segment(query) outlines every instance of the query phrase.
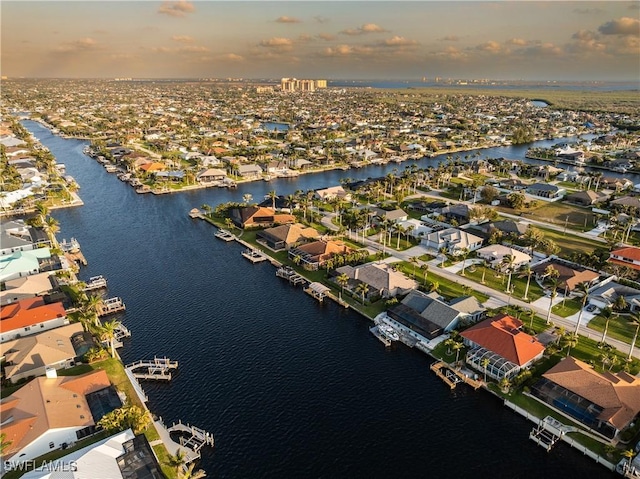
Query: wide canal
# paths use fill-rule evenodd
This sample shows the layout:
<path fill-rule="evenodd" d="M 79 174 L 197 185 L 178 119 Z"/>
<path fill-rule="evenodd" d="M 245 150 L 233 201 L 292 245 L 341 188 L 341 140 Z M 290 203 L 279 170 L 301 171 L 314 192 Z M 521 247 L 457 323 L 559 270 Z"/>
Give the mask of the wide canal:
<path fill-rule="evenodd" d="M 215 240 L 212 227 L 187 215 L 190 208 L 232 200 L 239 201 L 248 192 L 258 201 L 271 189 L 283 194 L 337 184 L 341 177 L 362 178 L 387 174 L 397 165 L 306 175 L 298 178 L 242 185 L 235 190 L 213 189 L 166 195 L 140 195 L 81 152 L 87 142 L 58 138 L 33 121 L 23 123 L 56 157 L 81 186 L 82 207 L 54 211 L 61 225 L 60 238 L 77 237 L 90 264 L 81 271 L 82 279 L 102 273 L 109 281 L 109 296 L 122 296 L 128 307 L 121 319 L 134 336 L 119 352 L 125 362 L 165 355 L 180 362 L 179 370 L 170 384 L 144 383 L 151 410 L 169 423 L 180 419 L 215 433 L 216 448 L 204 451 L 200 466 L 212 477 L 386 477 L 613 477 L 611 473 L 562 443 L 548 453 L 528 439 L 532 424 L 504 407 L 500 401 L 483 391 L 474 391 L 463 385 L 452 391 L 429 370 L 430 357 L 401 345 L 388 352 L 368 331 L 369 321 L 330 302 L 322 305 L 274 275 L 274 267 L 265 263 L 253 265 L 240 256 L 241 245 Z M 483 155 L 522 158 L 526 148 L 484 150 Z"/>

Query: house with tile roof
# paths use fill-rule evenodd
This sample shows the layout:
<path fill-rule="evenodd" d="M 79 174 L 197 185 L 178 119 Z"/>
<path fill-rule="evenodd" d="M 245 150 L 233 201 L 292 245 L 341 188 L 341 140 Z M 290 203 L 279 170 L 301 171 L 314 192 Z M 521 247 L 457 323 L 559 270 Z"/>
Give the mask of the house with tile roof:
<path fill-rule="evenodd" d="M 0 343 L 16 339 L 20 337 L 34 334 L 69 324 L 64 307 L 62 302 L 57 302 L 46 304 L 44 298 L 39 297 L 25 299 L 17 302 L 2 306 L 0 309 Z"/>
<path fill-rule="evenodd" d="M 537 280 L 540 281 L 544 280 L 546 268 L 550 266 L 558 272 L 558 290 L 569 293 L 573 292 L 580 283 L 586 283 L 591 286 L 596 283 L 600 276 L 598 273 L 580 266 L 555 259 L 550 260 L 538 264 L 532 268 Z"/>
<path fill-rule="evenodd" d="M 635 312 L 640 310 L 640 290 L 626 285 L 623 285 L 614 281 L 610 281 L 605 284 L 593 289 L 589 291 L 589 303 L 594 305 L 600 309 L 613 306 L 621 295 L 629 308 L 630 312 Z"/>
<path fill-rule="evenodd" d="M 348 192 L 340 185 L 330 187 L 321 189 L 314 190 L 314 197 L 318 199 L 323 201 L 327 201 L 336 198 L 338 198 L 344 201 L 351 201 L 351 193 Z"/>
<path fill-rule="evenodd" d="M 337 275 L 346 274 L 350 280 L 346 288 L 354 292 L 358 284 L 363 283 L 367 284 L 369 288 L 367 295 L 368 298 L 380 297 L 383 298 L 389 298 L 404 294 L 415 289 L 419 286 L 416 281 L 407 277 L 401 272 L 397 271 L 390 265 L 386 263 L 368 263 L 355 266 L 347 265 L 337 268 L 335 272 Z"/>
<path fill-rule="evenodd" d="M 52 281 L 53 271 L 45 272 L 9 280 L 4 283 L 5 289 L 0 292 L 0 304 L 4 305 L 24 299 L 38 296 L 42 296 L 51 290 L 54 286 Z"/>
<path fill-rule="evenodd" d="M 502 263 L 503 259 L 508 256 L 512 256 L 514 259 L 513 267 L 516 269 L 525 264 L 529 263 L 531 260 L 531 256 L 509 246 L 505 246 L 500 244 L 492 244 L 476 250 L 476 253 L 478 257 L 483 259 L 490 263 L 492 268 L 497 269 L 504 269 L 504 265 Z"/>
<path fill-rule="evenodd" d="M 465 249 L 472 251 L 476 250 L 482 246 L 483 239 L 466 231 L 454 228 L 449 228 L 438 231 L 434 231 L 423 237 L 421 243 L 427 247 L 439 251 L 444 248 L 452 255 L 459 255 Z"/>
<path fill-rule="evenodd" d="M 532 394 L 546 403 L 609 439 L 613 439 L 618 433 L 628 427 L 637 417 L 640 412 L 640 379 L 622 371 L 615 374 L 607 371 L 599 374 L 589 365 L 572 357 L 567 357 L 545 373 L 540 381 L 536 383 L 532 389 Z"/>
<path fill-rule="evenodd" d="M 17 251 L 26 251 L 36 249 L 35 239 L 32 233 L 33 228 L 25 224 L 23 220 L 17 220 L 15 221 L 8 221 L 2 222 L 0 229 L 0 256 L 9 255 Z"/>
<path fill-rule="evenodd" d="M 48 452 L 65 447 L 94 432 L 96 424 L 106 412 L 104 407 L 95 407 L 93 411 L 90 403 L 96 400 L 96 395 L 110 393 L 108 401 L 102 401 L 102 406 L 106 403 L 114 409 L 121 406 L 104 370 L 97 370 L 78 376 L 57 377 L 54 370 L 46 377 L 36 378 L 0 401 L 0 418 L 2 430 L 10 444 L 5 452 L 4 459 L 18 458 L 26 461 L 40 456 Z"/>
<path fill-rule="evenodd" d="M 10 341 L 0 343 L 0 358 L 5 364 L 4 373 L 5 379 L 13 383 L 30 376 L 44 376 L 47 368 L 66 369 L 75 365 L 75 359 L 78 355 L 71 341 L 72 335 L 83 332 L 83 326 L 79 323 L 71 324 L 32 335 L 23 337 Z"/>
<path fill-rule="evenodd" d="M 636 270 L 640 270 L 640 248 L 634 247 L 624 247 L 610 252 L 610 257 L 608 262 L 625 266 L 629 267 Z"/>
<path fill-rule="evenodd" d="M 570 202 L 575 203 L 579 205 L 585 206 L 589 206 L 606 201 L 610 196 L 602 192 L 598 192 L 591 190 L 582 190 L 584 191 L 579 191 L 566 196 L 565 199 Z"/>
<path fill-rule="evenodd" d="M 529 367 L 538 360 L 542 358 L 545 348 L 537 339 L 521 330 L 523 324 L 520 320 L 505 314 L 501 314 L 483 321 L 462 332 L 465 345 L 470 348 L 466 356 L 466 362 L 475 369 L 484 373 L 483 359 L 489 359 L 489 364 L 486 369 L 486 375 L 500 381 L 504 377 L 510 379 L 516 376 L 520 371 Z"/>
<path fill-rule="evenodd" d="M 235 208 L 231 210 L 230 217 L 236 226 L 240 228 L 270 227 L 275 225 L 293 223 L 297 220 L 292 214 L 276 213 L 273 209 L 259 206 L 248 206 L 241 208 Z"/>
<path fill-rule="evenodd" d="M 316 270 L 324 265 L 326 261 L 334 255 L 340 255 L 349 253 L 353 250 L 346 246 L 342 241 L 330 240 L 320 240 L 301 245 L 290 249 L 288 255 L 289 259 L 295 262 L 296 258 L 300 258 L 300 263 L 305 269 Z"/>
<path fill-rule="evenodd" d="M 320 238 L 320 233 L 312 227 L 308 227 L 299 223 L 288 224 L 266 229 L 258 232 L 256 236 L 257 241 L 273 251 L 278 251 L 287 250 L 304 242 Z"/>

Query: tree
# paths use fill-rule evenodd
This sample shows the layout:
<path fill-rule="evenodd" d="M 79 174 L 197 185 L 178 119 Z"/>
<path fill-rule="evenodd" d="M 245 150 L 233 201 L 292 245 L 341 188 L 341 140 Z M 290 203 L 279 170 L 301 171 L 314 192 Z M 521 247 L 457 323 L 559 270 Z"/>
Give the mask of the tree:
<path fill-rule="evenodd" d="M 629 354 L 627 360 L 627 361 L 631 361 L 634 348 L 638 335 L 639 330 L 640 332 L 640 314 L 638 313 L 637 313 L 633 315 L 633 319 L 629 324 L 633 326 L 636 326 L 636 328 L 632 342 L 631 342 Z"/>
<path fill-rule="evenodd" d="M 229 230 L 230 228 L 230 230 L 234 228 L 234 224 L 232 219 L 228 217 L 226 218 L 225 219 L 225 225 L 226 225 Z"/>
<path fill-rule="evenodd" d="M 195 463 L 192 462 L 184 469 L 178 473 L 178 479 L 201 479 L 207 476 L 205 470 L 199 469 L 194 471 Z"/>
<path fill-rule="evenodd" d="M 445 247 L 441 247 L 439 250 L 439 252 L 442 256 L 441 268 L 445 267 L 444 266 L 445 261 L 447 258 L 448 249 Z"/>
<path fill-rule="evenodd" d="M 509 390 L 511 384 L 508 378 L 507 377 L 503 377 L 500 381 L 499 383 L 500 385 L 501 391 L 506 394 Z"/>
<path fill-rule="evenodd" d="M 523 298 L 525 301 L 528 300 L 528 294 L 530 283 L 530 281 L 533 271 L 531 268 L 530 264 L 525 264 L 520 267 L 520 277 L 527 277 L 527 281 L 525 290 Z"/>
<path fill-rule="evenodd" d="M 627 460 L 625 464 L 625 469 L 626 471 L 630 470 L 632 461 L 635 455 L 635 451 L 633 449 L 629 449 L 622 452 L 622 456 L 626 458 Z"/>
<path fill-rule="evenodd" d="M 55 218 L 49 216 L 45 220 L 43 228 L 50 238 L 53 246 L 56 247 L 58 246 L 56 235 L 60 230 L 59 223 Z"/>
<path fill-rule="evenodd" d="M 500 264 L 505 267 L 505 269 L 509 274 L 507 286 L 507 292 L 511 295 L 511 286 L 512 274 L 514 270 L 515 260 L 516 262 L 516 256 L 508 254 L 503 257 Z"/>
<path fill-rule="evenodd" d="M 464 347 L 463 343 L 457 341 L 452 345 L 452 349 L 456 351 L 456 364 L 458 363 L 460 350 Z"/>
<path fill-rule="evenodd" d="M 606 336 L 608 331 L 609 323 L 612 318 L 615 315 L 610 307 L 607 307 L 603 309 L 601 313 L 605 320 L 605 326 L 603 330 L 603 335 L 599 347 L 603 347 L 606 343 Z"/>
<path fill-rule="evenodd" d="M 140 434 L 145 430 L 151 421 L 151 419 L 148 412 L 135 405 L 129 405 L 114 410 L 106 414 L 98 421 L 97 426 L 105 430 L 109 433 L 119 432 L 129 428 L 133 430 L 134 434 Z"/>
<path fill-rule="evenodd" d="M 0 457 L 4 457 L 4 455 L 7 450 L 12 443 L 12 441 L 6 439 L 6 433 L 0 433 Z"/>
<path fill-rule="evenodd" d="M 557 282 L 558 281 L 554 280 L 552 285 L 552 289 L 550 295 L 550 300 L 546 321 L 547 326 L 550 322 L 551 312 L 553 305 L 553 301 L 557 295 Z"/>
<path fill-rule="evenodd" d="M 360 283 L 359 283 L 355 290 L 357 294 L 360 294 L 362 298 L 362 304 L 364 305 L 365 301 L 365 297 L 369 290 L 369 285 L 363 282 L 362 282 Z"/>
<path fill-rule="evenodd" d="M 485 185 L 480 192 L 481 199 L 486 203 L 490 203 L 494 200 L 499 197 L 500 193 L 499 193 L 498 189 L 490 185 Z"/>
<path fill-rule="evenodd" d="M 272 208 L 275 212 L 276 208 L 276 199 L 278 198 L 277 194 L 275 190 L 272 190 L 268 192 L 268 197 L 271 199 L 272 203 Z"/>
<path fill-rule="evenodd" d="M 252 195 L 247 193 L 243 195 L 243 202 L 248 205 L 253 199 Z"/>
<path fill-rule="evenodd" d="M 486 384 L 487 378 L 487 368 L 490 363 L 490 362 L 489 358 L 486 358 L 486 357 L 482 359 L 481 364 L 484 370 L 484 381 Z"/>
<path fill-rule="evenodd" d="M 463 264 L 461 272 L 462 277 L 463 276 L 465 276 L 465 272 L 466 262 L 468 256 L 470 252 L 470 250 L 469 249 L 465 247 L 460 249 L 460 254 L 463 258 Z"/>
<path fill-rule="evenodd" d="M 578 343 L 579 338 L 577 334 L 573 333 L 564 336 L 562 340 L 563 348 L 568 347 L 566 356 L 568 357 L 570 353 L 572 347 L 575 347 Z"/>
<path fill-rule="evenodd" d="M 416 265 L 418 264 L 419 260 L 419 258 L 415 256 L 413 256 L 409 258 L 409 262 L 413 265 L 413 275 L 415 279 L 416 274 L 415 269 L 416 271 Z"/>
<path fill-rule="evenodd" d="M 587 282 L 582 282 L 577 285 L 576 289 L 582 294 L 581 307 L 577 321 L 576 326 L 575 334 L 578 334 L 579 329 L 584 309 L 588 300 L 589 286 Z"/>
<path fill-rule="evenodd" d="M 116 357 L 115 344 L 115 335 L 117 331 L 121 324 L 118 320 L 111 321 L 107 321 L 103 323 L 99 330 L 100 335 L 100 339 L 109 343 L 110 352 L 112 357 L 114 358 Z"/>
<path fill-rule="evenodd" d="M 523 208 L 525 204 L 526 198 L 525 200 L 525 195 L 521 193 L 512 193 L 507 196 L 507 198 L 512 208 L 516 210 L 519 210 Z"/>
<path fill-rule="evenodd" d="M 427 263 L 423 263 L 420 267 L 423 271 L 423 286 L 427 287 L 426 286 L 426 284 L 429 270 L 429 266 Z"/>
<path fill-rule="evenodd" d="M 533 322 L 535 318 L 536 315 L 535 310 L 531 309 L 528 309 L 527 312 L 528 317 L 529 315 L 530 323 L 529 327 L 532 331 L 533 329 Z"/>
<path fill-rule="evenodd" d="M 342 296 L 344 292 L 344 287 L 348 284 L 349 278 L 348 274 L 342 273 L 336 277 L 336 282 L 341 286 L 340 301 L 342 298 Z"/>
<path fill-rule="evenodd" d="M 178 448 L 175 454 L 169 454 L 165 462 L 166 465 L 176 470 L 177 474 L 186 463 L 186 453 L 182 449 Z"/>

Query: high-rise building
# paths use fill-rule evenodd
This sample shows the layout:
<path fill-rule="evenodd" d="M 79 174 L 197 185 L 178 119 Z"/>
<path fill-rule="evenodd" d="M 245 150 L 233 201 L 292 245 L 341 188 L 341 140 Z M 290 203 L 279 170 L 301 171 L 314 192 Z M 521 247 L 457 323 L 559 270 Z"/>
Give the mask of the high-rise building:
<path fill-rule="evenodd" d="M 281 90 L 289 92 L 298 91 L 314 91 L 320 88 L 327 88 L 327 81 L 325 80 L 298 79 L 294 78 L 281 78 Z"/>

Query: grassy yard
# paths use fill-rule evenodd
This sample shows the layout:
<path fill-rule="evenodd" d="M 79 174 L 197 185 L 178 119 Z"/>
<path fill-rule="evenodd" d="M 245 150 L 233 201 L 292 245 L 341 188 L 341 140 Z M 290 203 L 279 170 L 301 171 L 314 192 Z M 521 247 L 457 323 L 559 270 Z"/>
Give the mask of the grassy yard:
<path fill-rule="evenodd" d="M 629 317 L 621 316 L 612 316 L 608 324 L 607 336 L 624 342 L 630 344 L 633 338 L 635 331 L 635 327 L 629 324 Z M 591 320 L 588 324 L 588 328 L 603 333 L 606 321 L 602 315 L 598 315 Z M 636 341 L 636 346 L 640 348 L 640 334 Z"/>
<path fill-rule="evenodd" d="M 499 274 L 491 268 L 487 268 L 484 277 L 484 284 L 498 291 L 505 292 L 508 281 L 508 274 Z M 527 278 L 519 278 L 516 274 L 512 274 L 511 284 L 514 291 L 512 297 L 522 299 L 526 290 Z M 473 280 L 482 284 L 484 266 L 479 265 L 465 268 L 465 277 Z M 536 282 L 532 277 L 529 286 L 528 297 L 532 302 L 544 295 L 544 291 Z"/>
<path fill-rule="evenodd" d="M 582 306 L 582 302 L 575 299 L 568 299 L 563 302 L 562 301 L 552 307 L 552 313 L 556 314 L 562 317 L 568 317 L 580 311 Z"/>
<path fill-rule="evenodd" d="M 595 247 L 599 246 L 601 244 L 592 240 L 574 235 L 569 230 L 565 235 L 565 233 L 538 226 L 535 227 L 544 233 L 545 238 L 553 240 L 561 250 L 558 256 L 565 257 L 576 251 L 588 253 L 592 253 Z"/>

